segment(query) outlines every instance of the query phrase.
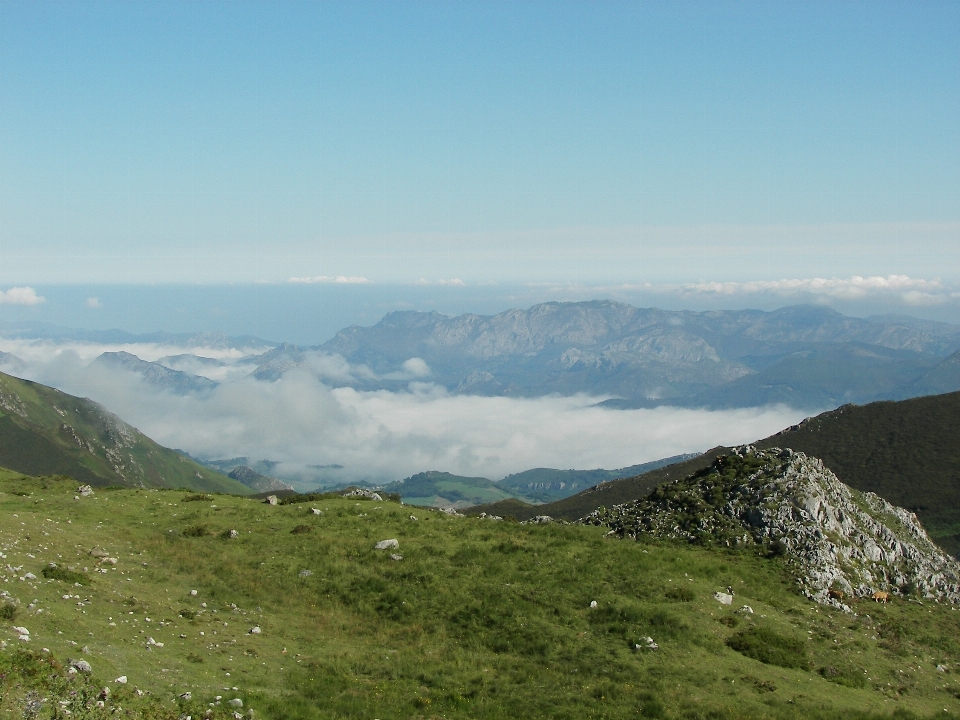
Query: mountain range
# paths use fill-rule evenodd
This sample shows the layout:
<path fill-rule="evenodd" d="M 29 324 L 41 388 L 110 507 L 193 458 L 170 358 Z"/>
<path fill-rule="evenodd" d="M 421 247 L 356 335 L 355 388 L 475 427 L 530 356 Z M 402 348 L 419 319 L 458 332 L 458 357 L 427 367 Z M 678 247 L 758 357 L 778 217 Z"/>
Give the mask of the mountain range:
<path fill-rule="evenodd" d="M 189 349 L 202 346 L 248 350 L 246 356 L 223 360 L 186 352 L 149 362 L 127 353 L 108 353 L 99 362 L 135 373 L 156 388 L 181 394 L 208 391 L 231 372 L 273 382 L 292 370 L 311 373 L 332 387 L 403 391 L 413 382 L 432 382 L 452 393 L 532 397 L 557 393 L 565 395 L 583 393 L 606 398 L 603 403 L 610 408 L 632 408 L 668 405 L 719 409 L 783 403 L 795 408 L 815 410 L 883 399 L 898 399 L 960 390 L 960 326 L 903 316 L 849 317 L 822 306 L 792 306 L 769 312 L 754 310 L 695 312 L 640 308 L 608 300 L 570 303 L 553 302 L 487 316 L 468 314 L 450 317 L 434 312 L 392 311 L 371 327 L 350 326 L 322 345 L 307 347 L 286 343 L 277 345 L 252 337 L 230 338 L 220 335 L 129 334 L 118 331 L 74 331 L 55 327 L 3 326 L 5 336 L 112 342 L 161 342 Z M 23 361 L 7 353 L 0 361 L 9 372 L 23 368 Z"/>

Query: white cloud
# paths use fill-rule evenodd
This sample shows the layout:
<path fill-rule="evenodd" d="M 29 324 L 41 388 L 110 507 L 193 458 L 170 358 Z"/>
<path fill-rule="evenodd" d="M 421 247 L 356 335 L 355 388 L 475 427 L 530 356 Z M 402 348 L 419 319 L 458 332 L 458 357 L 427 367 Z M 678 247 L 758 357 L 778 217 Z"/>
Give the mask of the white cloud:
<path fill-rule="evenodd" d="M 6 291 L 0 290 L 0 304 L 23 305 L 35 305 L 45 302 L 45 297 L 37 295 L 34 289 L 30 287 L 13 287 Z"/>
<path fill-rule="evenodd" d="M 289 278 L 288 282 L 292 283 L 309 284 L 323 283 L 346 284 L 367 284 L 370 282 L 367 278 L 359 276 L 346 276 L 340 275 L 338 276 L 293 277 Z"/>
<path fill-rule="evenodd" d="M 943 291 L 943 286 L 939 280 L 914 279 L 904 275 L 890 275 L 886 277 L 876 276 L 870 277 L 854 276 L 847 278 L 813 278 L 769 280 L 742 282 L 705 282 L 663 287 L 691 293 L 718 294 L 726 295 L 768 293 L 786 296 L 805 294 L 823 295 L 845 299 L 858 298 L 877 293 L 897 293 L 923 291 Z"/>
<path fill-rule="evenodd" d="M 460 279 L 456 278 L 435 280 L 431 281 L 421 277 L 413 284 L 424 286 L 431 285 L 465 287 L 466 283 Z"/>
<path fill-rule="evenodd" d="M 72 349 L 63 349 L 44 363 L 31 363 L 31 378 L 98 401 L 160 443 L 206 457 L 250 456 L 280 461 L 292 469 L 337 463 L 346 467 L 340 473 L 345 480 L 366 478 L 387 481 L 430 469 L 497 479 L 507 474 L 539 466 L 567 468 L 621 467 L 680 453 L 703 450 L 713 446 L 757 440 L 800 420 L 805 414 L 784 406 L 721 411 L 663 408 L 618 411 L 594 406 L 599 398 L 583 396 L 526 399 L 452 395 L 431 383 L 411 383 L 408 392 L 366 392 L 348 388 L 333 389 L 319 380 L 311 367 L 289 371 L 278 381 L 266 382 L 247 377 L 227 380 L 209 394 L 182 397 L 156 391 L 133 375 L 88 364 Z M 425 372 L 426 365 L 408 361 L 408 371 Z"/>
<path fill-rule="evenodd" d="M 88 308 L 97 309 L 104 307 L 97 297 L 89 297 L 86 301 L 86 305 Z"/>

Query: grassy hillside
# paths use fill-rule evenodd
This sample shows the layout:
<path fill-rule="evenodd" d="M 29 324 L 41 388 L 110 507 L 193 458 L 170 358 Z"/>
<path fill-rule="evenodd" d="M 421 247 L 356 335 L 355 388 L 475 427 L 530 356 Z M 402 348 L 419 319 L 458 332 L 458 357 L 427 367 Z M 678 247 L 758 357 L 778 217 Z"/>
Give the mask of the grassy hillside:
<path fill-rule="evenodd" d="M 176 491 L 104 490 L 76 502 L 73 479 L 0 477 L 0 551 L 4 556 L 0 667 L 0 714 L 50 716 L 58 706 L 84 718 L 129 717 L 151 718 L 232 717 L 234 697 L 259 718 L 804 718 L 959 717 L 960 612 L 940 605 L 861 603 L 856 616 L 813 605 L 795 593 L 780 561 L 750 553 L 611 539 L 597 527 L 518 524 L 445 515 L 398 504 L 329 497 L 310 503 L 272 506 L 233 496 L 198 496 Z M 69 679 L 64 663 L 80 658 L 92 665 L 92 675 Z M 736 592 L 733 606 L 720 605 L 712 594 L 729 586 Z M 376 551 L 373 544 L 389 537 L 400 541 L 397 549 Z M 102 687 L 111 688 L 102 710 L 94 702 Z M 98 564 L 95 547 L 117 561 Z M 29 641 L 19 640 L 13 626 L 29 629 Z M 646 650 L 648 636 L 660 647 Z"/>
<path fill-rule="evenodd" d="M 857 489 L 873 491 L 892 503 L 916 512 L 927 531 L 939 545 L 956 556 L 960 554 L 960 392 L 893 402 L 877 402 L 862 406 L 848 405 L 812 418 L 758 443 L 760 447 L 785 446 L 819 457 L 844 482 Z"/>
<path fill-rule="evenodd" d="M 52 388 L 0 373 L 0 466 L 33 475 L 67 474 L 82 482 L 98 486 L 190 487 L 196 490 L 245 494 L 253 492 L 242 484 L 196 463 L 169 449 L 162 447 L 94 402 L 66 394 Z"/>

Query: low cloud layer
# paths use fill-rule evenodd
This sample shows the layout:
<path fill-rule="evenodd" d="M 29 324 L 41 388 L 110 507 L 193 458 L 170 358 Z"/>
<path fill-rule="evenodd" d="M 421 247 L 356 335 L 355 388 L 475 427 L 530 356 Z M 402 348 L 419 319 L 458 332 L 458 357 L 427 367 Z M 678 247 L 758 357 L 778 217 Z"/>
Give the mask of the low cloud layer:
<path fill-rule="evenodd" d="M 498 479 L 507 474 L 539 466 L 563 468 L 616 468 L 722 444 L 746 442 L 768 435 L 802 419 L 804 413 L 783 406 L 720 411 L 662 408 L 621 411 L 595 407 L 599 398 L 582 396 L 527 399 L 452 395 L 432 383 L 413 381 L 404 392 L 363 392 L 348 388 L 330 388 L 309 370 L 291 371 L 273 383 L 247 377 L 229 379 L 208 394 L 179 396 L 159 391 L 141 382 L 136 375 L 93 365 L 69 348 L 41 360 L 35 356 L 26 375 L 71 393 L 93 398 L 159 442 L 206 458 L 252 457 L 280 461 L 288 473 L 313 465 L 343 465 L 342 480 L 389 481 L 431 469 Z M 412 376 L 426 369 L 418 366 L 408 368 Z"/>

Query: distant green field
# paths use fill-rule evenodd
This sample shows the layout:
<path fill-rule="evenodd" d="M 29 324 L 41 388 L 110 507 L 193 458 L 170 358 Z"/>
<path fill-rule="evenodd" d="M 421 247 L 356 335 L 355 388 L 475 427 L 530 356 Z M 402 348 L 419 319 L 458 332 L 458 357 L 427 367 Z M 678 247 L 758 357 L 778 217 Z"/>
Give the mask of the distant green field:
<path fill-rule="evenodd" d="M 0 474 L 0 586 L 8 595 L 0 632 L 0 717 L 167 718 L 231 717 L 254 709 L 258 718 L 776 718 L 959 717 L 960 708 L 960 611 L 939 605 L 860 603 L 854 616 L 813 605 L 797 594 L 779 562 L 747 553 L 610 539 L 601 528 L 557 525 L 531 526 L 449 515 L 395 503 L 330 497 L 276 507 L 239 497 L 163 490 L 100 490 L 77 501 L 75 480 Z M 94 676 L 70 680 L 64 665 L 69 658 L 87 660 Z M 86 578 L 78 585 L 42 573 L 51 564 Z M 712 594 L 729 586 L 737 593 L 732 607 L 719 604 Z M 400 548 L 377 551 L 374 543 L 394 537 Z M 92 549 L 103 549 L 116 563 L 98 563 Z M 95 704 L 102 686 L 112 690 L 101 709 Z M 28 628 L 30 641 L 19 640 L 14 626 Z M 237 711 L 225 703 L 235 697 L 244 703 Z M 646 650 L 648 636 L 660 647 Z M 735 612 L 746 604 L 754 614 Z"/>

